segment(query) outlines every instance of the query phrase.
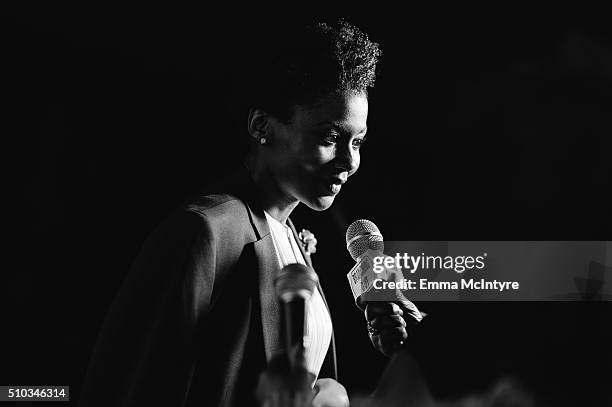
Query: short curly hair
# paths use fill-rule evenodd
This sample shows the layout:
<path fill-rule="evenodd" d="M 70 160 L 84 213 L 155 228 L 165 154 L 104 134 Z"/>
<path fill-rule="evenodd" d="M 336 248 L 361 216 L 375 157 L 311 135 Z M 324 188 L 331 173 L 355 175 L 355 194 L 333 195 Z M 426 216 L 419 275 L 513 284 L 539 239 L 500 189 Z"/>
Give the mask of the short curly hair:
<path fill-rule="evenodd" d="M 288 36 L 271 58 L 260 66 L 258 78 L 252 82 L 256 85 L 251 91 L 250 106 L 260 108 L 282 121 L 288 122 L 293 114 L 293 110 L 296 105 L 312 105 L 326 95 L 350 91 L 367 94 L 368 88 L 373 87 L 376 76 L 376 65 L 382 53 L 377 43 L 370 40 L 368 35 L 341 18 L 334 27 L 323 22 L 317 23 L 302 30 L 298 38 Z"/>

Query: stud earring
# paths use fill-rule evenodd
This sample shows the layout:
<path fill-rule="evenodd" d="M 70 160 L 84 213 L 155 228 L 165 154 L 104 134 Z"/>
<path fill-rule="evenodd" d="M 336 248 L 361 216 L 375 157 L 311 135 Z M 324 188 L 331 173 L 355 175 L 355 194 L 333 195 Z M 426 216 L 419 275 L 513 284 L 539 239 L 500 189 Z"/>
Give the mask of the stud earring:
<path fill-rule="evenodd" d="M 266 143 L 267 141 L 265 137 L 260 137 L 259 139 L 259 143 L 262 145 Z"/>

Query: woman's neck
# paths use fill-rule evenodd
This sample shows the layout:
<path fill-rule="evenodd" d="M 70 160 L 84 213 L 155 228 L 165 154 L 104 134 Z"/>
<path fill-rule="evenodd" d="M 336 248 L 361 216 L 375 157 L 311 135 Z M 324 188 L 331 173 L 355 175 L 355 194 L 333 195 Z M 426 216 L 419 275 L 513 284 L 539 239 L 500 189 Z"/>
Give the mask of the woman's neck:
<path fill-rule="evenodd" d="M 292 212 L 299 203 L 299 201 L 288 197 L 281 189 L 277 181 L 269 171 L 264 167 L 258 164 L 254 158 L 250 157 L 245 161 L 245 165 L 250 175 L 256 186 L 258 194 L 259 202 L 263 210 L 267 212 L 272 217 L 284 224 Z"/>

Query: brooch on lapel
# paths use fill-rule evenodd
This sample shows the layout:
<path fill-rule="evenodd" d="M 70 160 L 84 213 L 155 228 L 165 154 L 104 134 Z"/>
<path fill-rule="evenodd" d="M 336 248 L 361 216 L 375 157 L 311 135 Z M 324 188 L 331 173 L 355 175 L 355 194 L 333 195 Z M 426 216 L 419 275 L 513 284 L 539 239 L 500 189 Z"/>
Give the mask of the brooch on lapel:
<path fill-rule="evenodd" d="M 311 255 L 316 252 L 316 248 L 317 240 L 312 232 L 303 228 L 298 235 L 299 239 L 303 245 L 305 249 L 306 254 Z"/>

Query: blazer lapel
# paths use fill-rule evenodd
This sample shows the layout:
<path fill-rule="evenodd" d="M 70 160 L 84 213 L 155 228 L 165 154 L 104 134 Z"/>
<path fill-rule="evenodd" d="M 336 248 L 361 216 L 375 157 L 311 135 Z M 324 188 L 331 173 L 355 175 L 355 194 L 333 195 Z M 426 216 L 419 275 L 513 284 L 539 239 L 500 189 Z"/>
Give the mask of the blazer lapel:
<path fill-rule="evenodd" d="M 269 234 L 254 243 L 254 249 L 258 264 L 259 280 L 259 290 L 264 344 L 266 355 L 268 361 L 283 348 L 280 339 L 280 309 L 275 289 L 274 282 L 279 270 L 276 256 L 271 235 Z"/>
<path fill-rule="evenodd" d="M 257 263 L 258 284 L 263 340 L 267 361 L 282 349 L 280 341 L 280 307 L 276 295 L 274 283 L 279 270 L 279 266 L 270 230 L 264 213 L 260 206 L 256 188 L 246 168 L 242 168 L 237 171 L 231 184 L 233 192 L 241 198 L 246 207 L 249 218 L 254 231 L 256 240 L 252 243 Z"/>

